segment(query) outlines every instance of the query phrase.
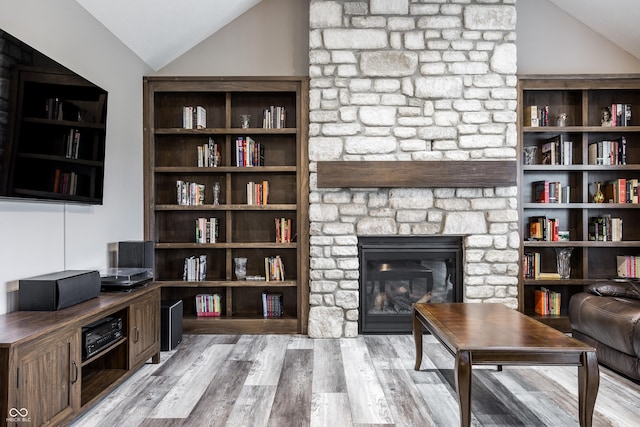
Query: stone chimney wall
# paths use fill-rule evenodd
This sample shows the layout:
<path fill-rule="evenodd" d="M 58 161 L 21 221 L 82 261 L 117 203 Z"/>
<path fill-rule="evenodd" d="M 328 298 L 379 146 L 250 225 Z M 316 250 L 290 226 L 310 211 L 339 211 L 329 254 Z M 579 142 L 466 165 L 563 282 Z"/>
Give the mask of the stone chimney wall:
<path fill-rule="evenodd" d="M 501 302 L 516 309 L 520 237 L 518 232 L 517 187 L 476 188 L 472 181 L 467 188 L 317 188 L 317 161 L 413 160 L 418 161 L 480 160 L 517 160 L 516 93 L 515 0 L 310 0 L 310 133 L 309 146 L 310 168 L 310 307 L 308 332 L 311 337 L 353 337 L 358 335 L 359 284 L 358 235 L 464 235 L 464 302 Z"/>

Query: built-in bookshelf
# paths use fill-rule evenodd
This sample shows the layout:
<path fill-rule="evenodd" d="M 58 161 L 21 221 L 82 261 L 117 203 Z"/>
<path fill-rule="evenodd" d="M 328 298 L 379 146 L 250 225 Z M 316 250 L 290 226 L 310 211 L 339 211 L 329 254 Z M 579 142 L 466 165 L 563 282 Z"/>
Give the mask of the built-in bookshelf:
<path fill-rule="evenodd" d="M 617 260 L 640 254 L 640 227 L 636 224 L 640 207 L 637 196 L 637 183 L 640 176 L 640 76 L 520 76 L 518 81 L 520 223 L 522 268 L 519 283 L 519 307 L 523 312 L 564 331 L 570 331 L 566 308 L 572 295 L 581 291 L 585 285 L 604 280 L 619 279 Z M 555 254 L 562 248 L 572 248 L 570 261 L 571 271 L 569 278 L 559 279 Z M 554 314 L 540 314 L 536 306 L 540 294 L 537 290 L 553 296 Z"/>
<path fill-rule="evenodd" d="M 171 301 L 182 300 L 184 305 L 184 328 L 186 333 L 306 333 L 308 310 L 308 159 L 307 150 L 308 116 L 308 77 L 148 77 L 144 79 L 145 161 L 145 238 L 155 243 L 155 279 L 162 284 L 162 299 Z M 219 315 L 202 315 L 203 295 L 216 295 L 219 300 Z M 264 310 L 264 295 L 278 295 L 278 316 Z M 187 275 L 187 263 L 195 263 L 193 275 Z M 237 260 L 244 259 L 242 272 L 236 270 Z"/>

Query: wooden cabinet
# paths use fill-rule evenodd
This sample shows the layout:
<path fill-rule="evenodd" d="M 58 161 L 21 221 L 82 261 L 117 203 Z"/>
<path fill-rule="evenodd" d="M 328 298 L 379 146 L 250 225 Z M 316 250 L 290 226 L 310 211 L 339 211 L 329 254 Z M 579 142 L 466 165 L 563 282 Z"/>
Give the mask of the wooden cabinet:
<path fill-rule="evenodd" d="M 13 79 L 15 83 L 12 109 L 15 117 L 11 138 L 14 143 L 8 145 L 9 152 L 5 153 L 3 173 L 8 173 L 6 194 L 19 197 L 61 200 L 101 205 L 103 193 L 107 92 L 76 75 L 31 67 L 17 67 L 14 71 L 19 77 Z"/>
<path fill-rule="evenodd" d="M 0 412 L 11 418 L 19 418 L 18 423 L 28 422 L 32 425 L 63 425 L 123 381 L 150 358 L 157 363 L 160 355 L 159 325 L 160 289 L 156 284 L 130 293 L 103 293 L 97 298 L 54 312 L 13 312 L 0 316 Z M 87 357 L 82 352 L 82 328 L 106 317 L 122 319 L 124 333 L 122 337 Z M 130 331 L 139 331 L 137 336 Z"/>
<path fill-rule="evenodd" d="M 80 406 L 80 395 L 79 380 L 80 370 L 79 336 L 77 331 L 60 331 L 49 335 L 38 341 L 31 341 L 17 346 L 15 355 L 16 367 L 10 371 L 15 377 L 15 391 L 9 405 L 9 418 L 29 419 L 32 425 L 55 424 L 73 414 Z"/>
<path fill-rule="evenodd" d="M 520 227 L 523 268 L 519 285 L 519 310 L 564 331 L 570 330 L 566 311 L 570 296 L 582 290 L 584 285 L 617 277 L 617 257 L 638 255 L 640 232 L 636 219 L 639 213 L 640 204 L 629 199 L 610 200 L 611 196 L 607 192 L 604 203 L 594 203 L 594 194 L 599 181 L 603 190 L 614 183 L 624 185 L 640 178 L 640 76 L 519 76 L 518 90 L 519 148 Z M 569 279 L 526 277 L 527 254 L 539 254 L 540 272 L 557 273 L 556 250 L 573 247 L 570 260 L 571 271 Z M 544 288 L 560 294 L 560 314 L 540 315 L 535 312 L 535 291 Z M 608 217 L 622 220 L 622 238 L 596 236 L 594 223 L 598 221 L 609 222 Z M 627 120 L 622 120 L 615 126 L 602 126 L 603 111 L 614 106 L 618 110 L 627 108 L 631 113 Z M 548 112 L 548 123 L 531 123 L 531 105 Z M 538 234 L 539 227 L 530 223 L 549 224 L 550 238 Z M 541 190 L 547 182 L 549 186 L 550 202 L 540 202 Z M 525 164 L 525 151 L 534 153 L 530 164 Z M 559 152 L 551 153 L 551 147 L 562 147 Z M 556 240 L 553 236 L 554 225 L 559 232 Z M 563 140 L 561 144 L 552 144 L 557 139 Z M 564 117 L 565 123 L 557 122 Z"/>
<path fill-rule="evenodd" d="M 305 333 L 308 313 L 308 164 L 307 145 L 308 123 L 308 77 L 284 77 L 244 78 L 236 77 L 149 77 L 144 79 L 145 238 L 155 242 L 155 275 L 162 287 L 163 300 L 183 300 L 185 333 Z M 197 316 L 195 300 L 197 294 L 216 294 L 221 296 L 221 311 L 218 317 Z M 178 204 L 177 181 L 201 184 L 203 197 L 198 204 Z M 193 281 L 184 275 L 185 258 L 206 256 L 206 277 Z M 282 295 L 283 315 L 278 317 L 264 317 L 262 296 L 264 292 Z M 278 257 L 284 263 L 285 280 L 265 281 L 265 258 Z M 206 124 L 191 127 L 183 122 L 184 106 L 201 107 L 206 113 Z M 196 242 L 196 224 L 199 218 L 217 224 L 217 238 Z M 217 147 L 218 161 L 215 166 L 198 166 L 198 149 L 210 143 Z M 268 126 L 263 124 L 264 111 L 283 106 L 287 116 L 280 125 Z M 249 203 L 248 186 L 268 184 L 266 203 Z M 275 219 L 289 219 L 291 230 L 289 242 L 276 240 Z M 238 279 L 234 270 L 234 258 L 246 258 L 246 279 Z M 253 155 L 243 157 L 238 141 L 245 146 L 252 141 L 261 148 Z M 252 116 L 248 128 L 241 128 L 240 115 Z"/>
<path fill-rule="evenodd" d="M 155 295 L 150 295 L 130 305 L 130 311 L 129 334 L 131 346 L 129 354 L 131 358 L 130 362 L 130 366 L 134 366 L 154 355 L 157 351 L 160 335 L 160 305 Z"/>

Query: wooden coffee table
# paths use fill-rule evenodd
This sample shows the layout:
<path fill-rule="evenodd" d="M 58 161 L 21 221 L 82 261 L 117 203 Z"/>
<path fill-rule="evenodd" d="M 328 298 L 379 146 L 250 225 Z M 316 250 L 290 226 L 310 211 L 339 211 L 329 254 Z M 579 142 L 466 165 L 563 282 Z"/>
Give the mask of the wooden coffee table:
<path fill-rule="evenodd" d="M 419 303 L 414 305 L 413 316 L 413 332 L 416 348 L 416 359 L 415 370 L 419 370 L 422 362 L 423 344 L 423 326 L 446 347 L 455 358 L 455 375 L 462 426 L 470 426 L 472 370 L 472 365 L 570 365 L 578 367 L 579 420 L 581 426 L 591 426 L 594 407 L 599 385 L 599 372 L 595 349 L 552 328 L 502 304 L 476 303 Z"/>

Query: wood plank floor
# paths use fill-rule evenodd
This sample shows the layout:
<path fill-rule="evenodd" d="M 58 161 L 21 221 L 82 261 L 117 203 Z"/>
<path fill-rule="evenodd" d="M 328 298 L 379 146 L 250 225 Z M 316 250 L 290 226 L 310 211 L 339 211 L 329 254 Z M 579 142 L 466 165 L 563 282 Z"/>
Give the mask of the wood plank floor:
<path fill-rule="evenodd" d="M 74 427 L 103 426 L 251 426 L 307 426 L 318 427 L 357 426 L 455 426 L 459 424 L 452 356 L 429 334 L 424 337 L 424 355 L 421 372 L 414 371 L 415 354 L 413 338 L 409 335 L 369 335 L 351 339 L 310 339 L 304 336 L 277 335 L 186 335 L 177 350 L 161 353 L 161 364 L 148 364 L 70 425 Z M 577 367 L 505 367 L 502 373 L 491 367 L 474 367 L 472 394 L 472 426 L 578 426 Z M 600 367 L 600 387 L 595 407 L 594 426 L 638 426 L 640 422 L 640 385 Z"/>

